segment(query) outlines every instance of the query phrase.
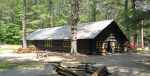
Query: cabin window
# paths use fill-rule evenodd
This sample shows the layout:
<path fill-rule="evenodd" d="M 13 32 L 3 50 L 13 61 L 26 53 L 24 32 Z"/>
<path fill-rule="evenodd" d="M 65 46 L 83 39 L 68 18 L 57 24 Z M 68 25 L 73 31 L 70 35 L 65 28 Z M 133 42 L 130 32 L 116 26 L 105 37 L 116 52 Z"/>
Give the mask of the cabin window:
<path fill-rule="evenodd" d="M 118 42 L 115 47 L 115 50 L 118 52 L 122 49 L 120 48 L 121 46 Z"/>
<path fill-rule="evenodd" d="M 96 47 L 98 48 L 102 48 L 102 41 L 96 41 Z"/>
<path fill-rule="evenodd" d="M 52 41 L 50 40 L 45 40 L 44 43 L 44 47 L 47 48 L 51 48 L 52 46 Z"/>
<path fill-rule="evenodd" d="M 50 39 L 49 42 L 48 41 L 49 44 L 50 49 L 52 46 L 52 41 Z"/>
<path fill-rule="evenodd" d="M 68 40 L 64 40 L 63 45 L 64 48 L 69 48 L 70 46 L 70 41 Z"/>
<path fill-rule="evenodd" d="M 108 47 L 108 43 L 107 42 L 103 42 L 102 47 L 104 49 L 106 49 Z"/>

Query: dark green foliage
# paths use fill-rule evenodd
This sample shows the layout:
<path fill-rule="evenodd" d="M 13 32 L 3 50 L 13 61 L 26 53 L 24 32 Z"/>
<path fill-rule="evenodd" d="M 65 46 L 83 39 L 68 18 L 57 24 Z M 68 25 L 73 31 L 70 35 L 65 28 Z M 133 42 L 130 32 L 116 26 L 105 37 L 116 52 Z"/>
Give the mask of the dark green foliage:
<path fill-rule="evenodd" d="M 20 25 L 18 25 L 11 23 L 7 23 L 9 24 L 2 24 L 0 27 L 1 28 L 2 28 L 0 31 L 0 37 L 1 35 L 0 39 L 2 43 L 6 43 L 15 44 L 13 43 L 18 44 L 20 43 L 20 37 L 21 39 L 20 34 Z"/>
<path fill-rule="evenodd" d="M 144 28 L 145 34 L 144 32 L 145 37 L 149 38 L 150 36 L 149 28 L 150 28 L 149 23 L 150 25 L 149 12 L 144 12 L 140 10 L 135 10 L 133 2 L 134 0 L 87 0 L 81 0 L 80 7 L 80 22 L 78 23 L 93 21 L 98 21 L 108 19 L 115 19 L 120 26 L 120 27 L 124 32 L 124 33 L 128 35 L 132 35 L 132 33 L 139 30 L 140 28 L 140 23 L 143 18 L 144 21 Z M 27 0 L 27 34 L 37 29 L 64 25 L 68 24 L 70 13 L 70 0 Z M 0 0 L 0 44 L 3 43 L 7 43 L 16 44 L 21 43 L 22 33 L 22 24 L 21 20 L 23 13 L 23 0 Z M 146 2 L 144 3 L 150 4 L 150 1 L 148 0 L 143 0 Z"/>
<path fill-rule="evenodd" d="M 21 30 L 20 32 L 21 24 L 20 26 L 21 22 L 20 18 L 21 14 L 21 7 L 19 5 L 20 1 L 19 3 L 18 0 L 15 1 L 11 0 L 1 0 L 0 5 L 0 11 L 1 9 L 0 18 L 0 43 L 4 43 L 15 44 L 19 44 L 20 42 L 21 35 L 20 34 Z"/>

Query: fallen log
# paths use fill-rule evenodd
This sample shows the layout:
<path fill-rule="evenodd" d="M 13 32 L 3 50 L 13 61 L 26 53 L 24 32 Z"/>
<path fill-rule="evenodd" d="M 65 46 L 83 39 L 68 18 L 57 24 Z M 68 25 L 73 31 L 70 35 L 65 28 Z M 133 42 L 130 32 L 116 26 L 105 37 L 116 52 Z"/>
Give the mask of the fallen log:
<path fill-rule="evenodd" d="M 61 65 L 55 65 L 55 69 L 58 74 L 62 76 L 80 76 L 75 73 L 65 68 L 60 66 Z"/>
<path fill-rule="evenodd" d="M 90 65 L 85 64 L 87 65 L 83 64 L 78 64 L 81 66 L 71 68 L 69 67 L 63 67 L 59 65 L 55 65 L 55 68 L 57 69 L 55 69 L 58 74 L 62 76 L 109 76 L 110 74 L 107 69 L 106 66 L 96 67 L 94 67 Z"/>

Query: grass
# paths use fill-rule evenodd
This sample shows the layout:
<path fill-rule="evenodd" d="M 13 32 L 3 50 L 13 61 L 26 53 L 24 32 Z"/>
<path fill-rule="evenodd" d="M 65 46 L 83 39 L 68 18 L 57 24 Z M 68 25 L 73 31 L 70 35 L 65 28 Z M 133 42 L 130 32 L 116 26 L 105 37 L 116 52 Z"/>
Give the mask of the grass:
<path fill-rule="evenodd" d="M 11 69 L 15 67 L 16 65 L 17 67 L 17 64 L 13 64 L 8 61 L 1 61 L 0 64 L 0 69 Z"/>
<path fill-rule="evenodd" d="M 5 48 L 0 48 L 0 52 L 5 50 Z"/>
<path fill-rule="evenodd" d="M 40 63 L 35 61 L 29 61 L 25 62 L 17 63 L 18 65 L 18 67 L 40 67 L 44 66 Z"/>
<path fill-rule="evenodd" d="M 16 68 L 22 68 L 26 67 L 29 68 L 40 67 L 44 66 L 40 63 L 35 61 L 33 61 L 19 62 L 3 61 L 1 61 L 0 64 L 0 69 L 6 70 Z"/>

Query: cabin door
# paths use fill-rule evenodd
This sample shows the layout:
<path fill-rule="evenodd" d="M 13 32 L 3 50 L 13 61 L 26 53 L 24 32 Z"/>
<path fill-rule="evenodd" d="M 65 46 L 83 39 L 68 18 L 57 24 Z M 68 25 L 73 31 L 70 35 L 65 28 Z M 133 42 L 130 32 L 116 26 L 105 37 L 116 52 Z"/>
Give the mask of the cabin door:
<path fill-rule="evenodd" d="M 107 45 L 108 43 L 104 41 L 97 40 L 96 43 L 96 47 L 98 51 L 97 52 L 97 53 L 102 54 L 103 53 L 107 53 Z"/>
<path fill-rule="evenodd" d="M 108 53 L 115 53 L 115 52 L 117 49 L 117 41 L 96 41 L 96 47 L 98 51 L 98 53 L 102 53 L 100 54 L 105 53 L 107 54 Z"/>
<path fill-rule="evenodd" d="M 116 42 L 108 41 L 107 42 L 107 52 L 110 53 L 114 53 L 115 51 Z"/>
<path fill-rule="evenodd" d="M 116 49 L 117 43 L 118 43 L 114 35 L 112 34 L 110 34 L 110 35 L 106 40 L 105 42 L 107 43 L 107 52 L 110 53 L 114 53 Z"/>

